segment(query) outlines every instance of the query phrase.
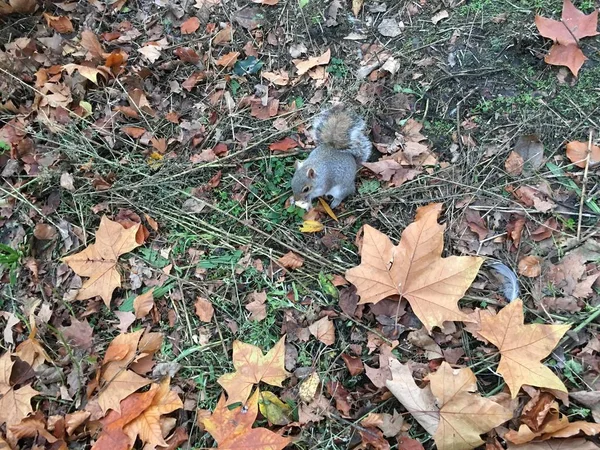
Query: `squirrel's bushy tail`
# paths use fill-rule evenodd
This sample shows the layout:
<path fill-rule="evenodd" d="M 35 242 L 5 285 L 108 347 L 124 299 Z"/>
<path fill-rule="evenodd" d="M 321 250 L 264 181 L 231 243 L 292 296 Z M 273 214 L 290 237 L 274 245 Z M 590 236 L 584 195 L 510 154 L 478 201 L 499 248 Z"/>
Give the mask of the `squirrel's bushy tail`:
<path fill-rule="evenodd" d="M 371 143 L 364 133 L 365 124 L 363 119 L 358 116 L 351 110 L 341 104 L 335 106 L 319 115 L 315 120 L 313 126 L 316 140 L 318 145 L 325 145 L 334 149 L 351 153 L 359 162 L 364 162 L 369 158 L 371 151 Z"/>

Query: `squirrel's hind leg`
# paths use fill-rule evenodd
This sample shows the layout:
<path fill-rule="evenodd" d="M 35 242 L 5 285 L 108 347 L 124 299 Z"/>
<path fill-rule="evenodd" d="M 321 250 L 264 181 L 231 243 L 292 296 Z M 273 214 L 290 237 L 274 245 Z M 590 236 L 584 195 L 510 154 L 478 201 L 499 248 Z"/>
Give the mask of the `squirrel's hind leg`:
<path fill-rule="evenodd" d="M 354 193 L 354 187 L 353 183 L 350 187 L 346 187 L 338 185 L 339 186 L 335 186 L 326 193 L 333 198 L 332 199 L 330 206 L 332 209 L 338 207 L 345 198 Z"/>

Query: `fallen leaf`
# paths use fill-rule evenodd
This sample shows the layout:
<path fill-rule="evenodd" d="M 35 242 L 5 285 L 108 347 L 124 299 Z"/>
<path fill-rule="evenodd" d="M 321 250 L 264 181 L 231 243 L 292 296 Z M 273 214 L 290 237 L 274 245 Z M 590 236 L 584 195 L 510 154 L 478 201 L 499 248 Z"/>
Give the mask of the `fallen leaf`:
<path fill-rule="evenodd" d="M 145 59 L 152 63 L 156 62 L 160 57 L 162 53 L 162 47 L 159 45 L 155 45 L 155 43 L 148 43 L 136 51 L 143 55 Z"/>
<path fill-rule="evenodd" d="M 505 163 L 505 168 L 508 174 L 515 176 L 521 175 L 523 171 L 524 161 L 522 157 L 515 151 L 511 151 Z"/>
<path fill-rule="evenodd" d="M 201 422 L 205 429 L 216 441 L 219 449 L 240 450 L 244 449 L 263 450 L 281 450 L 290 443 L 290 439 L 280 436 L 265 428 L 251 428 L 258 414 L 258 403 L 259 393 L 258 388 L 245 405 L 229 410 L 224 396 L 221 397 L 214 411 L 210 417 L 202 418 Z"/>
<path fill-rule="evenodd" d="M 136 224 L 130 228 L 126 229 L 122 225 L 103 216 L 99 227 L 96 233 L 96 242 L 79 253 L 62 258 L 76 274 L 85 277 L 90 277 L 84 283 L 77 295 L 76 300 L 88 299 L 99 295 L 109 307 L 114 289 L 121 286 L 121 277 L 116 266 L 120 255 L 127 253 L 139 246 L 136 240 L 136 236 L 140 224 Z"/>
<path fill-rule="evenodd" d="M 238 58 L 240 54 L 239 52 L 231 52 L 226 54 L 219 58 L 216 62 L 217 65 L 231 68 L 236 63 Z"/>
<path fill-rule="evenodd" d="M 470 368 L 454 369 L 447 362 L 443 362 L 436 372 L 427 376 L 431 383 L 431 391 L 438 401 L 440 420 L 439 425 L 433 437 L 439 450 L 471 450 L 485 443 L 479 436 L 486 433 L 512 418 L 513 412 L 487 398 L 483 397 L 476 393 L 477 389 L 477 380 Z"/>
<path fill-rule="evenodd" d="M 596 450 L 598 449 L 597 445 L 580 437 L 576 439 L 556 439 L 540 442 L 531 442 L 521 445 L 515 445 L 511 443 L 508 444 L 508 450 Z"/>
<path fill-rule="evenodd" d="M 64 16 L 53 16 L 49 14 L 44 12 L 43 16 L 46 20 L 47 24 L 61 34 L 70 33 L 74 31 L 71 21 L 68 17 Z"/>
<path fill-rule="evenodd" d="M 560 44 L 554 44 L 547 55 L 545 56 L 544 61 L 548 64 L 568 67 L 575 77 L 578 77 L 578 72 L 584 63 L 588 58 L 583 53 L 577 44 L 562 45 Z"/>
<path fill-rule="evenodd" d="M 444 9 L 435 14 L 431 19 L 431 22 L 435 25 L 442 20 L 447 18 L 450 16 L 449 15 L 448 11 Z"/>
<path fill-rule="evenodd" d="M 154 288 L 152 288 L 140 295 L 139 295 L 134 299 L 133 304 L 135 315 L 138 319 L 145 317 L 152 309 L 155 305 L 154 304 L 154 298 L 153 296 Z"/>
<path fill-rule="evenodd" d="M 578 392 L 570 392 L 569 395 L 571 398 L 580 403 L 584 406 L 591 408 L 592 417 L 596 423 L 600 423 L 600 391 L 580 391 Z"/>
<path fill-rule="evenodd" d="M 322 197 L 319 197 L 319 202 L 325 211 L 331 218 L 337 222 L 338 220 L 337 216 L 335 214 L 331 208 L 327 203 Z"/>
<path fill-rule="evenodd" d="M 429 331 L 435 326 L 442 327 L 444 321 L 469 321 L 458 308 L 457 304 L 473 281 L 483 261 L 482 258 L 453 256 L 442 258 L 444 225 L 438 224 L 437 220 L 443 204 L 432 204 L 418 209 L 416 220 L 403 231 L 401 242 L 395 247 L 387 236 L 368 225 L 364 226 L 363 244 L 361 251 L 361 264 L 347 271 L 345 278 L 356 286 L 361 303 L 376 303 L 388 297 L 396 295 L 406 299 L 412 307 L 413 311 Z"/>
<path fill-rule="evenodd" d="M 0 359 L 0 393 L 2 396 L 0 399 L 0 425 L 4 424 L 8 427 L 20 423 L 24 418 L 33 413 L 31 405 L 31 399 L 40 393 L 33 389 L 30 384 L 25 385 L 17 389 L 10 385 L 10 380 L 14 363 L 11 359 L 11 352 L 5 352 Z"/>
<path fill-rule="evenodd" d="M 541 273 L 541 266 L 542 258 L 535 256 L 526 256 L 520 260 L 518 265 L 519 273 L 520 274 L 530 278 L 538 277 Z"/>
<path fill-rule="evenodd" d="M 539 16 L 535 16 L 535 23 L 541 35 L 554 41 L 564 45 L 573 44 L 578 44 L 578 40 L 585 37 L 595 36 L 599 34 L 597 30 L 598 12 L 596 9 L 590 14 L 586 15 L 575 7 L 570 0 L 564 0 L 562 13 L 560 21 L 554 20 Z"/>
<path fill-rule="evenodd" d="M 326 345 L 333 345 L 335 342 L 335 328 L 333 322 L 329 320 L 330 319 L 326 316 L 315 322 L 309 326 L 309 330 L 312 335 L 320 341 Z"/>
<path fill-rule="evenodd" d="M 533 134 L 529 135 L 523 135 L 518 137 L 516 144 L 515 142 L 514 150 L 523 160 L 526 167 L 530 167 L 534 170 L 538 170 L 543 167 L 545 159 L 544 156 L 544 146 L 538 135 Z"/>
<path fill-rule="evenodd" d="M 300 76 L 306 73 L 311 69 L 317 66 L 321 65 L 325 65 L 329 63 L 331 56 L 331 52 L 329 48 L 321 55 L 317 57 L 311 57 L 307 60 L 293 60 L 297 70 L 297 75 Z"/>
<path fill-rule="evenodd" d="M 122 127 L 121 130 L 126 134 L 136 139 L 138 139 L 142 137 L 148 131 L 144 128 L 138 127 Z"/>
<path fill-rule="evenodd" d="M 263 382 L 273 386 L 281 387 L 283 382 L 289 375 L 284 367 L 285 353 L 285 335 L 277 343 L 267 354 L 263 356 L 261 349 L 255 346 L 236 340 L 233 344 L 233 364 L 236 372 L 222 375 L 217 381 L 225 390 L 228 395 L 227 404 L 231 404 L 239 402 L 245 403 L 249 396 L 254 385 L 262 381 Z"/>
<path fill-rule="evenodd" d="M 422 170 L 405 167 L 397 161 L 393 159 L 382 159 L 372 163 L 367 162 L 362 164 L 373 172 L 379 175 L 382 180 L 389 181 L 391 186 L 399 186 L 406 182 L 413 179 L 422 172 Z"/>
<path fill-rule="evenodd" d="M 317 221 L 313 220 L 305 220 L 299 230 L 303 233 L 314 233 L 322 231 L 324 229 L 324 225 Z"/>
<path fill-rule="evenodd" d="M 280 266 L 290 270 L 294 270 L 300 268 L 304 263 L 304 258 L 298 255 L 291 251 L 290 251 L 278 259 L 277 262 Z"/>
<path fill-rule="evenodd" d="M 361 374 L 365 370 L 364 366 L 360 357 L 354 357 L 345 353 L 341 355 L 345 363 L 351 376 L 355 376 Z"/>
<path fill-rule="evenodd" d="M 181 24 L 180 29 L 182 34 L 191 34 L 195 32 L 199 28 L 200 24 L 200 20 L 196 17 L 190 17 Z"/>
<path fill-rule="evenodd" d="M 568 391 L 560 379 L 548 368 L 540 362 L 549 355 L 571 325 L 524 324 L 523 301 L 516 299 L 499 311 L 496 316 L 481 316 L 481 329 L 477 332 L 500 350 L 501 358 L 497 371 L 502 375 L 511 392 L 512 398 L 516 397 L 522 385 L 527 385 L 555 389 L 562 392 Z"/>
<path fill-rule="evenodd" d="M 585 169 L 588 150 L 588 142 L 583 142 L 573 141 L 566 144 L 566 155 L 571 162 L 578 167 Z M 592 145 L 590 149 L 590 160 L 589 164 L 591 168 L 600 164 L 600 146 Z"/>
<path fill-rule="evenodd" d="M 436 432 L 440 423 L 440 417 L 439 410 L 436 405 L 434 397 L 429 387 L 422 389 L 417 386 L 408 365 L 402 364 L 394 358 L 389 358 L 389 367 L 392 375 L 392 379 L 386 381 L 386 385 L 390 391 L 400 402 L 413 417 L 432 437 Z"/>
<path fill-rule="evenodd" d="M 214 309 L 211 302 L 208 299 L 198 296 L 196 301 L 194 305 L 196 314 L 200 319 L 202 321 L 206 323 L 211 323 L 214 312 Z"/>
<path fill-rule="evenodd" d="M 352 10 L 356 18 L 357 17 L 363 5 L 364 0 L 352 0 Z"/>
<path fill-rule="evenodd" d="M 274 394 L 272 392 L 264 391 L 265 392 L 260 392 L 258 402 L 260 412 L 268 421 L 271 425 L 284 426 L 291 422 L 292 414 L 292 409 L 288 404 L 284 403 Z"/>
<path fill-rule="evenodd" d="M 259 321 L 263 320 L 267 316 L 266 305 L 267 295 L 265 291 L 259 292 L 255 291 L 248 296 L 252 301 L 247 304 L 245 308 L 251 313 L 250 320 Z"/>
<path fill-rule="evenodd" d="M 268 146 L 271 151 L 282 151 L 284 152 L 294 148 L 298 148 L 298 142 L 290 137 L 287 137 L 279 141 L 272 143 Z"/>
<path fill-rule="evenodd" d="M 80 75 L 98 85 L 98 74 L 106 78 L 106 73 L 99 69 L 82 65 L 75 64 L 67 64 L 61 67 L 70 75 L 76 70 L 80 73 Z"/>
<path fill-rule="evenodd" d="M 396 19 L 390 18 L 392 19 L 382 19 L 377 29 L 380 34 L 386 37 L 391 37 L 391 38 L 399 36 L 402 32 L 403 24 L 399 24 Z"/>
<path fill-rule="evenodd" d="M 215 36 L 212 41 L 213 45 L 223 45 L 232 41 L 233 39 L 233 29 L 231 26 L 227 26 L 218 32 Z"/>
<path fill-rule="evenodd" d="M 261 76 L 276 85 L 280 86 L 284 86 L 288 85 L 290 80 L 288 72 L 284 71 L 285 70 L 281 70 L 277 72 L 272 72 L 262 71 Z"/>

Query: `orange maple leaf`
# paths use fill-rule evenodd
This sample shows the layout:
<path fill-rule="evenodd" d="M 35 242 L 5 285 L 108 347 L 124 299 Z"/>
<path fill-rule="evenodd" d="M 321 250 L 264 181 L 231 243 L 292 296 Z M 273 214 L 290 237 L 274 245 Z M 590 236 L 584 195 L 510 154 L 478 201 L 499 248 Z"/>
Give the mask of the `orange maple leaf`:
<path fill-rule="evenodd" d="M 265 428 L 251 428 L 258 414 L 258 406 L 259 390 L 257 389 L 246 405 L 231 410 L 227 407 L 225 397 L 221 397 L 214 411 L 210 417 L 199 419 L 218 444 L 218 449 L 223 450 L 281 450 L 290 443 L 290 439 L 279 435 Z"/>
<path fill-rule="evenodd" d="M 432 204 L 418 209 L 415 221 L 406 228 L 402 234 L 402 238 L 398 246 L 394 246 L 386 235 L 365 224 L 360 266 L 351 269 L 346 272 L 346 279 L 356 286 L 361 303 L 376 303 L 388 297 L 397 295 L 406 299 L 412 307 L 413 311 L 429 331 L 436 326 L 442 326 L 444 321 L 470 321 L 458 308 L 457 303 L 471 284 L 483 262 L 482 258 L 466 256 L 453 256 L 442 258 L 444 225 L 437 224 L 437 219 L 442 208 L 442 204 Z"/>
<path fill-rule="evenodd" d="M 142 387 L 150 384 L 150 380 L 140 376 L 128 368 L 135 358 L 137 353 L 138 343 L 144 330 L 131 333 L 118 335 L 112 342 L 107 350 L 102 366 L 101 379 L 104 383 L 98 396 L 98 402 L 104 413 L 111 409 L 119 411 L 121 401 Z"/>
<path fill-rule="evenodd" d="M 223 375 L 216 381 L 226 390 L 228 396 L 227 405 L 239 402 L 245 403 L 249 396 L 254 385 L 262 381 L 273 386 L 281 387 L 283 382 L 290 374 L 284 369 L 285 345 L 285 336 L 283 336 L 271 350 L 267 354 L 263 356 L 261 349 L 253 345 L 244 343 L 237 340 L 233 342 L 233 362 L 236 372 Z"/>
<path fill-rule="evenodd" d="M 579 47 L 579 39 L 592 36 L 599 34 L 597 30 L 598 14 L 597 10 L 590 14 L 586 15 L 575 7 L 570 0 L 564 0 L 561 20 L 558 21 L 539 16 L 535 16 L 535 23 L 541 35 L 547 38 L 552 39 L 555 43 L 548 54 L 545 58 L 545 62 L 552 65 L 559 65 L 568 67 L 576 77 L 579 70 L 583 64 L 587 59 Z"/>
<path fill-rule="evenodd" d="M 549 355 L 569 328 L 569 324 L 559 325 L 531 324 L 524 325 L 523 303 L 521 299 L 516 299 L 504 308 L 495 316 L 481 316 L 481 329 L 477 332 L 500 350 L 501 358 L 497 371 L 502 375 L 506 382 L 513 398 L 516 397 L 522 385 L 527 385 L 555 389 L 563 392 L 567 392 L 565 385 L 551 370 L 543 365 L 540 361 Z"/>
<path fill-rule="evenodd" d="M 96 242 L 79 253 L 62 258 L 79 276 L 90 277 L 84 283 L 75 300 L 87 299 L 99 295 L 109 307 L 114 289 L 121 286 L 121 277 L 116 266 L 120 256 L 140 246 L 136 241 L 136 234 L 140 225 L 139 223 L 127 229 L 117 222 L 112 221 L 104 215 L 96 234 Z"/>
<path fill-rule="evenodd" d="M 167 414 L 183 407 L 183 403 L 175 391 L 170 391 L 170 379 L 166 378 L 159 384 L 153 384 L 150 390 L 157 391 L 151 404 L 136 418 L 125 426 L 123 430 L 129 437 L 131 448 L 135 443 L 137 436 L 146 444 L 156 447 L 165 447 L 169 444 L 165 442 L 161 425 L 161 416 Z"/>
<path fill-rule="evenodd" d="M 513 413 L 509 410 L 487 398 L 483 397 L 476 393 L 477 389 L 477 380 L 470 368 L 454 369 L 447 362 L 443 362 L 436 372 L 428 376 L 432 392 L 440 406 L 440 422 L 434 435 L 434 439 L 439 450 L 470 450 L 484 444 L 480 436 L 512 418 Z"/>

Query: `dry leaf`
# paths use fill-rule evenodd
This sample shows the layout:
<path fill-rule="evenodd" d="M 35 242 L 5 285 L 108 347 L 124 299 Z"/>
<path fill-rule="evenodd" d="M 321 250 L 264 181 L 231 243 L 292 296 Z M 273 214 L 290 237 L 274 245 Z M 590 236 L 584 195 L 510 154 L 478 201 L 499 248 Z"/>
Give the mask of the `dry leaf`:
<path fill-rule="evenodd" d="M 547 55 L 545 56 L 544 60 L 547 64 L 554 65 L 565 66 L 569 68 L 575 77 L 578 77 L 578 72 L 584 63 L 588 58 L 583 53 L 577 44 L 562 45 L 560 44 L 554 44 Z"/>
<path fill-rule="evenodd" d="M 79 253 L 62 258 L 73 270 L 77 274 L 84 277 L 90 277 L 84 283 L 77 295 L 76 300 L 88 299 L 99 295 L 109 307 L 114 289 L 121 286 L 121 277 L 116 266 L 120 255 L 127 253 L 139 246 L 136 240 L 136 236 L 140 224 L 136 224 L 130 228 L 126 229 L 122 225 L 103 216 L 96 234 L 96 242 Z"/>
<path fill-rule="evenodd" d="M 273 151 L 287 151 L 294 148 L 298 147 L 298 142 L 290 137 L 287 137 L 282 140 L 273 143 L 269 145 L 269 149 Z"/>
<path fill-rule="evenodd" d="M 297 75 L 300 76 L 306 73 L 311 69 L 317 66 L 322 65 L 328 64 L 330 61 L 331 53 L 330 48 L 321 55 L 317 57 L 312 57 L 307 60 L 293 60 L 297 70 Z"/>
<path fill-rule="evenodd" d="M 284 367 L 285 353 L 285 335 L 277 343 L 267 354 L 263 356 L 261 349 L 255 346 L 241 342 L 237 340 L 233 342 L 233 362 L 236 372 L 223 375 L 216 381 L 225 389 L 228 395 L 227 404 L 237 403 L 238 402 L 245 403 L 249 396 L 254 385 L 262 381 L 263 382 L 273 386 L 281 387 L 283 382 L 289 375 Z"/>
<path fill-rule="evenodd" d="M 276 85 L 280 86 L 284 86 L 288 85 L 290 80 L 288 72 L 284 71 L 283 69 L 278 72 L 272 72 L 262 71 L 261 76 Z"/>
<path fill-rule="evenodd" d="M 437 219 L 442 208 L 442 204 L 432 204 L 418 209 L 416 220 L 405 229 L 398 247 L 393 245 L 389 238 L 369 225 L 365 225 L 360 265 L 347 271 L 345 278 L 356 286 L 361 303 L 376 303 L 388 297 L 397 295 L 408 300 L 414 312 L 430 332 L 434 326 L 442 327 L 444 321 L 467 320 L 465 315 L 458 309 L 457 302 L 464 294 L 475 277 L 483 260 L 477 257 L 465 257 L 453 256 L 442 258 L 444 226 L 438 224 Z"/>
<path fill-rule="evenodd" d="M 566 144 L 566 155 L 573 164 L 581 168 L 585 169 L 588 149 L 588 142 L 583 142 L 573 141 Z M 600 162 L 600 146 L 592 145 L 590 149 L 590 161 L 589 163 L 590 167 L 597 166 Z"/>
<path fill-rule="evenodd" d="M 154 306 L 154 300 L 153 293 L 155 288 L 152 288 L 142 294 L 137 296 L 134 300 L 133 305 L 136 318 L 140 319 L 146 316 L 151 310 Z"/>
<path fill-rule="evenodd" d="M 210 417 L 202 418 L 201 422 L 207 432 L 211 434 L 220 449 L 232 449 L 281 450 L 290 443 L 290 439 L 281 436 L 265 428 L 251 428 L 258 413 L 258 403 L 259 393 L 258 388 L 245 405 L 233 409 L 229 409 L 225 400 L 224 396 L 221 397 L 214 411 Z"/>
<path fill-rule="evenodd" d="M 46 20 L 48 25 L 50 26 L 58 32 L 62 34 L 66 33 L 70 33 L 74 31 L 71 21 L 68 17 L 62 16 L 53 16 L 49 14 L 44 12 L 43 16 Z"/>
<path fill-rule="evenodd" d="M 527 385 L 554 389 L 564 392 L 568 391 L 560 379 L 548 368 L 540 362 L 549 355 L 562 337 L 571 326 L 569 325 L 524 324 L 523 304 L 520 299 L 516 299 L 506 306 L 495 316 L 481 316 L 481 328 L 478 333 L 499 349 L 501 354 L 501 358 L 497 371 L 502 375 L 510 390 L 512 398 L 516 397 L 522 385 Z"/>
<path fill-rule="evenodd" d="M 5 352 L 0 359 L 0 394 L 2 394 L 2 398 L 0 398 L 0 425 L 6 423 L 7 427 L 20 423 L 24 418 L 33 413 L 31 405 L 31 399 L 40 393 L 33 389 L 30 384 L 25 385 L 17 389 L 10 385 L 10 380 L 14 363 L 11 359 L 11 352 Z"/>
<path fill-rule="evenodd" d="M 527 277 L 532 278 L 539 276 L 541 273 L 541 266 L 542 258 L 535 256 L 526 256 L 520 260 L 518 266 L 519 274 L 523 275 Z"/>
<path fill-rule="evenodd" d="M 319 197 L 319 201 L 321 205 L 325 211 L 331 218 L 337 222 L 338 220 L 337 216 L 335 214 L 331 208 L 327 203 L 322 197 Z"/>
<path fill-rule="evenodd" d="M 182 23 L 180 28 L 182 34 L 191 34 L 195 32 L 199 28 L 200 24 L 200 20 L 196 17 L 191 17 Z"/>
<path fill-rule="evenodd" d="M 522 157 L 515 151 L 511 151 L 505 163 L 505 168 L 507 172 L 511 175 L 516 176 L 521 175 L 523 171 L 524 161 Z"/>
<path fill-rule="evenodd" d="M 322 231 L 324 229 L 324 225 L 319 222 L 315 220 L 305 220 L 299 230 L 303 233 L 314 233 Z"/>
<path fill-rule="evenodd" d="M 582 438 L 578 438 L 574 439 L 556 439 L 540 442 L 531 442 L 521 445 L 516 445 L 509 443 L 508 450 L 598 450 L 598 446 L 593 443 Z"/>
<path fill-rule="evenodd" d="M 214 309 L 211 302 L 207 299 L 202 297 L 198 297 L 194 305 L 196 314 L 200 319 L 202 321 L 206 323 L 211 323 L 214 312 Z"/>
<path fill-rule="evenodd" d="M 326 316 L 317 321 L 309 326 L 309 330 L 312 335 L 320 341 L 326 345 L 333 345 L 335 342 L 335 328 L 333 322 L 329 320 L 330 319 Z"/>
<path fill-rule="evenodd" d="M 239 52 L 231 52 L 222 56 L 216 61 L 217 65 L 230 68 L 234 66 L 240 54 Z"/>
<path fill-rule="evenodd" d="M 352 0 L 352 10 L 356 18 L 357 17 L 363 5 L 364 0 Z"/>
<path fill-rule="evenodd" d="M 431 383 L 431 390 L 440 405 L 440 423 L 433 437 L 439 450 L 468 450 L 478 447 L 485 443 L 479 436 L 511 419 L 513 415 L 511 411 L 496 403 L 475 393 L 477 389 L 477 380 L 471 369 L 467 368 L 454 370 L 447 362 L 443 362 L 435 373 L 428 376 Z"/>
<path fill-rule="evenodd" d="M 298 255 L 291 251 L 290 251 L 278 259 L 277 262 L 280 266 L 290 270 L 294 270 L 300 268 L 304 263 L 304 258 Z"/>
<path fill-rule="evenodd" d="M 246 309 L 251 313 L 250 320 L 259 321 L 263 320 L 267 316 L 266 305 L 267 295 L 265 291 L 260 292 L 256 292 L 251 293 L 249 297 L 252 301 L 246 305 Z"/>

